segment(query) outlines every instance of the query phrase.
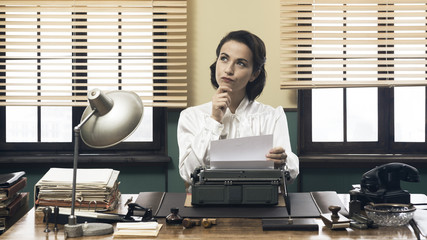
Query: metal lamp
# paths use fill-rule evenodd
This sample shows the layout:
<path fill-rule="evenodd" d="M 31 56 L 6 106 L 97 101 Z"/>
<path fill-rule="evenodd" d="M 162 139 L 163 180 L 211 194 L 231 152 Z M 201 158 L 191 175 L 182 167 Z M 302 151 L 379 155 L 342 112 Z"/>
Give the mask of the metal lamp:
<path fill-rule="evenodd" d="M 118 144 L 132 134 L 141 121 L 143 114 L 143 104 L 139 96 L 133 92 L 121 91 L 113 91 L 105 93 L 98 89 L 94 89 L 88 92 L 88 99 L 90 104 L 85 110 L 82 115 L 81 122 L 74 129 L 74 139 L 75 137 L 73 168 L 72 196 L 71 213 L 68 219 L 68 224 L 65 224 L 64 229 L 67 237 L 76 237 L 94 235 L 102 235 L 114 232 L 111 224 L 99 223 L 95 223 L 77 224 L 77 219 L 75 215 L 76 185 L 78 157 L 79 157 L 79 145 L 80 137 L 89 146 L 93 148 L 106 148 Z"/>

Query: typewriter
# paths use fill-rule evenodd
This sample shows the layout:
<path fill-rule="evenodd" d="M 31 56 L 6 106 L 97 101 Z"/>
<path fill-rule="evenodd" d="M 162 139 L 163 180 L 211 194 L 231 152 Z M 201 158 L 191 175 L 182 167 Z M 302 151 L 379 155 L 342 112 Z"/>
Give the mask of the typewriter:
<path fill-rule="evenodd" d="M 282 169 L 216 169 L 196 168 L 191 175 L 192 181 L 191 185 L 192 189 L 192 205 L 277 205 L 279 196 L 278 187 L 284 186 L 286 190 L 286 180 L 289 179 L 289 172 Z"/>

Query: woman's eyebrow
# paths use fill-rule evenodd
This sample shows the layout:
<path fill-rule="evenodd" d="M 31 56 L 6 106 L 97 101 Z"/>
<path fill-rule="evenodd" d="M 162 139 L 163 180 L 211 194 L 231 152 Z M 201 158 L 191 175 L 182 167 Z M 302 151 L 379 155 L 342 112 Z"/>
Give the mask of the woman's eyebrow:
<path fill-rule="evenodd" d="M 244 64 L 249 64 L 249 60 L 248 60 L 244 58 L 237 58 L 237 61 L 244 62 L 246 63 Z M 230 58 L 230 57 L 227 53 L 223 52 L 221 52 L 219 56 L 224 57 Z"/>
<path fill-rule="evenodd" d="M 239 58 L 236 60 L 243 61 L 244 61 L 248 63 L 249 61 L 247 59 L 243 58 Z M 221 51 L 220 56 L 224 56 L 229 57 L 229 55 L 227 53 L 223 52 L 222 53 Z"/>
<path fill-rule="evenodd" d="M 240 58 L 237 60 L 242 61 L 243 61 L 247 63 L 250 62 L 246 59 L 244 58 Z"/>

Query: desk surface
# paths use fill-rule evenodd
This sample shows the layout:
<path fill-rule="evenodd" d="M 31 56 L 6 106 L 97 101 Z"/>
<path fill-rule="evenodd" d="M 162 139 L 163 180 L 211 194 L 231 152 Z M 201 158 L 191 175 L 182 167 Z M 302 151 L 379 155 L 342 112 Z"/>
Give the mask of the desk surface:
<path fill-rule="evenodd" d="M 164 218 L 158 219 L 159 223 L 164 223 L 157 238 L 150 239 L 219 239 L 223 238 L 230 239 L 281 239 L 285 238 L 290 239 L 416 239 L 411 228 L 405 226 L 401 227 L 381 227 L 377 229 L 360 230 L 348 228 L 344 230 L 331 230 L 326 227 L 320 219 L 316 219 L 319 225 L 319 231 L 315 232 L 311 231 L 262 231 L 261 219 L 221 218 L 217 218 L 217 225 L 210 228 L 204 228 L 199 226 L 183 230 L 183 226 L 166 225 Z M 54 232 L 46 233 L 44 231 L 46 225 L 43 222 L 43 213 L 37 212 L 32 208 L 26 215 L 2 235 L 0 235 L 0 239 L 24 240 L 43 239 L 49 240 L 56 239 L 64 239 L 63 225 L 59 225 L 59 232 L 55 233 Z M 112 233 L 110 235 L 91 237 L 72 238 L 75 239 L 113 239 Z M 122 194 L 121 208 L 125 200 L 132 196 L 135 201 L 137 195 Z M 50 230 L 54 227 L 50 224 Z"/>

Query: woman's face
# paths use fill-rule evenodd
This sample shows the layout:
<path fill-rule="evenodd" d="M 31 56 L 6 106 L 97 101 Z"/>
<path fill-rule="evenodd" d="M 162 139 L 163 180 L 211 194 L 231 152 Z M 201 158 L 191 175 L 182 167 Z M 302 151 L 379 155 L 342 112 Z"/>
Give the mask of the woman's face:
<path fill-rule="evenodd" d="M 242 90 L 245 94 L 245 88 L 248 82 L 251 82 L 255 80 L 258 74 L 253 73 L 253 59 L 251 50 L 244 44 L 233 40 L 231 40 L 223 44 L 221 48 L 219 56 L 216 63 L 216 80 L 219 86 L 227 86 L 231 88 L 234 94 L 241 93 Z"/>

